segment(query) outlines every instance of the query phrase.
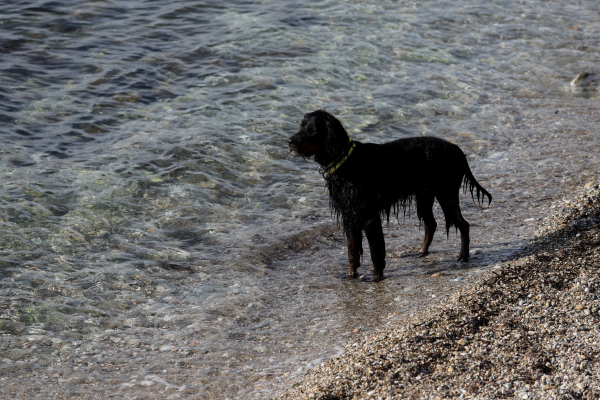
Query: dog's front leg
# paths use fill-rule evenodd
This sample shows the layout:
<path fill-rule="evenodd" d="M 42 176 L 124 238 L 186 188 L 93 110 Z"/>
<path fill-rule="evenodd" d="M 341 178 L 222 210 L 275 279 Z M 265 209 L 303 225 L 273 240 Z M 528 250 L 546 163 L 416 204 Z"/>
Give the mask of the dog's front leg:
<path fill-rule="evenodd" d="M 378 213 L 370 219 L 367 220 L 364 227 L 366 236 L 369 244 L 372 261 L 374 266 L 373 277 L 373 281 L 381 280 L 384 278 L 383 271 L 385 267 L 385 254 L 386 256 L 385 242 L 382 227 L 381 219 Z"/>
<path fill-rule="evenodd" d="M 360 266 L 361 257 L 363 253 L 362 242 L 362 230 L 360 227 L 352 226 L 347 232 L 348 251 L 349 261 L 349 267 L 348 276 L 352 278 L 358 277 L 358 273 L 357 271 Z"/>

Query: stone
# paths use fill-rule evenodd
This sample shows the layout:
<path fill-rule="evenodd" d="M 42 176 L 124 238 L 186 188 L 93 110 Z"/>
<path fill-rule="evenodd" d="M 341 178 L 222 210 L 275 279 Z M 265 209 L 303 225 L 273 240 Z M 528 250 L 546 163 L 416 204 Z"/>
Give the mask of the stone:
<path fill-rule="evenodd" d="M 541 381 L 542 385 L 550 385 L 552 383 L 550 377 L 546 375 L 542 377 Z"/>

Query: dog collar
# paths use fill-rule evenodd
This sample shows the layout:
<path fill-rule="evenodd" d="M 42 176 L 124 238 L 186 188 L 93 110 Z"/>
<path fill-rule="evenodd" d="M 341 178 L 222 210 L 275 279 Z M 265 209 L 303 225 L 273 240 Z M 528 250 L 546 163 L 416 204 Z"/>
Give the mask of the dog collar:
<path fill-rule="evenodd" d="M 324 172 L 328 174 L 332 174 L 334 172 L 343 165 L 344 162 L 349 158 L 353 151 L 356 145 L 356 143 L 351 139 L 349 139 L 349 142 L 347 150 L 345 155 L 340 159 L 336 160 L 324 167 Z"/>

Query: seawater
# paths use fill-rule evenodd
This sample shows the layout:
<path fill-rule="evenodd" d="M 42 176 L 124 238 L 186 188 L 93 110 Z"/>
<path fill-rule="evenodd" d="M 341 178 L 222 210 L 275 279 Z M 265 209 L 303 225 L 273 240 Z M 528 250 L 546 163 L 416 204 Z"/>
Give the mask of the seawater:
<path fill-rule="evenodd" d="M 517 254 L 551 205 L 574 186 L 594 179 L 599 163 L 597 67 L 600 63 L 600 4 L 594 1 L 304 1 L 34 1 L 0 3 L 0 391 L 2 397 L 45 398 L 48 394 L 72 398 L 263 398 L 274 396 L 324 359 L 343 352 L 342 346 L 437 301 L 488 268 Z M 359 280 L 346 280 L 346 243 L 329 212 L 327 195 L 315 164 L 289 154 L 285 140 L 295 132 L 304 113 L 323 107 L 337 116 L 356 140 L 379 143 L 403 137 L 430 135 L 446 138 L 464 149 L 477 180 L 495 196 L 490 208 L 477 206 L 467 194 L 462 197 L 463 212 L 472 227 L 472 260 L 457 264 L 459 235 L 437 232 L 428 258 L 415 258 L 424 233 L 413 214 L 385 226 L 388 253 L 387 281 L 371 283 L 370 258 L 366 252 Z M 569 84 L 581 71 L 593 77 L 575 86 Z M 382 171 L 393 182 L 395 174 L 411 171 Z"/>

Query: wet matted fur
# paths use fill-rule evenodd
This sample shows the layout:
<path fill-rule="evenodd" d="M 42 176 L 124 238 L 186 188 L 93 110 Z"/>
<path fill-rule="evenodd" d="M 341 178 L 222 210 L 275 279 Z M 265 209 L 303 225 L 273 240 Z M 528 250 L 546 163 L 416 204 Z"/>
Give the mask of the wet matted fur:
<path fill-rule="evenodd" d="M 469 261 L 469 223 L 462 217 L 459 201 L 459 191 L 463 184 L 481 204 L 487 195 L 489 205 L 493 197 L 475 179 L 469 167 L 465 154 L 458 146 L 440 138 L 430 137 L 416 137 L 397 140 L 382 144 L 363 143 L 351 140 L 339 120 L 324 110 L 318 110 L 305 114 L 299 131 L 288 140 L 289 149 L 300 156 L 313 158 L 321 167 L 329 194 L 330 206 L 344 230 L 348 240 L 349 276 L 356 278 L 362 252 L 362 231 L 366 234 L 374 267 L 373 280 L 382 279 L 385 266 L 385 246 L 381 217 L 388 218 L 392 212 L 397 217 L 401 209 L 403 214 L 414 203 L 419 220 L 423 221 L 425 235 L 420 255 L 426 256 L 437 226 L 432 210 L 435 198 L 439 203 L 445 216 L 447 233 L 453 224 L 461 233 L 461 248 L 458 261 Z"/>

